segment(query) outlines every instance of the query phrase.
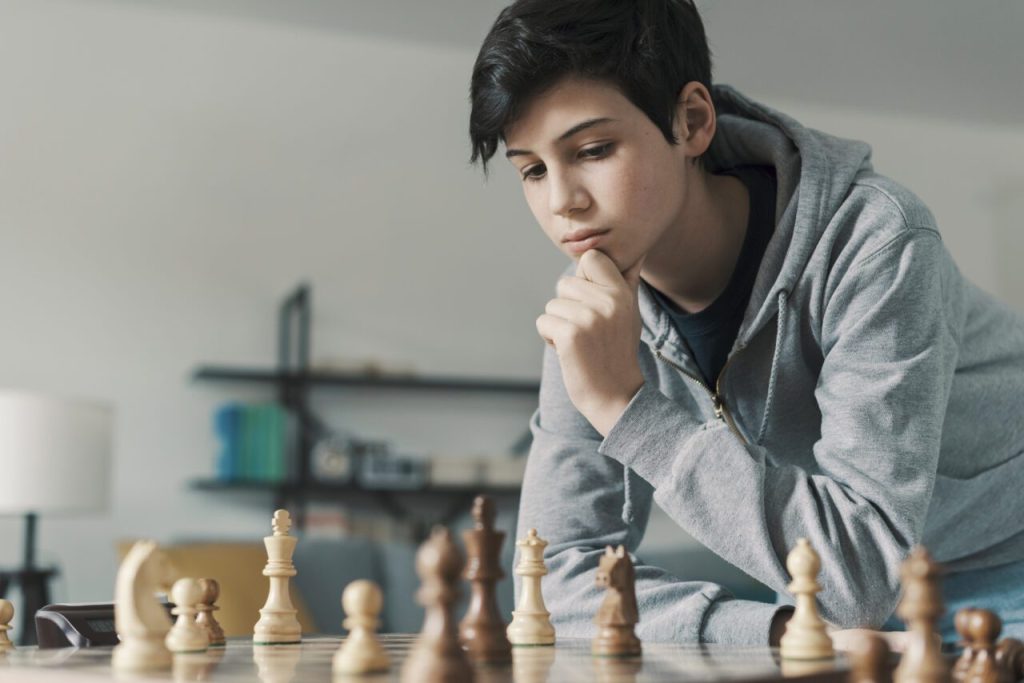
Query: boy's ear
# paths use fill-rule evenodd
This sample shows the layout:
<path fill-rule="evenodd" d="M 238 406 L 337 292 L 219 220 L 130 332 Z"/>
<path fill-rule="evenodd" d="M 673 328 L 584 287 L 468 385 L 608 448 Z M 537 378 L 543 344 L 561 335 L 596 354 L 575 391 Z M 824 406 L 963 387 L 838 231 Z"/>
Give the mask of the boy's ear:
<path fill-rule="evenodd" d="M 709 146 L 716 130 L 716 114 L 710 93 L 704 85 L 696 81 L 691 81 L 681 89 L 677 98 L 674 131 L 686 157 L 693 158 L 701 156 Z"/>

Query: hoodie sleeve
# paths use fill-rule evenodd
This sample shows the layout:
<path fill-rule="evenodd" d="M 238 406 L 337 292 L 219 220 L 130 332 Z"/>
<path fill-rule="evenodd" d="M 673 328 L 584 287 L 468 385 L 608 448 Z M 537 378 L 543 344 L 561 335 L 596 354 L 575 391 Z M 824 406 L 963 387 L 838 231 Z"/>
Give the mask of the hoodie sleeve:
<path fill-rule="evenodd" d="M 959 346 L 951 324 L 958 306 L 948 291 L 953 267 L 936 233 L 928 229 L 904 229 L 887 243 L 857 261 L 830 284 L 822 318 L 821 347 L 824 359 L 814 397 L 821 411 L 821 431 L 812 453 L 769 452 L 763 446 L 746 444 L 719 420 L 703 425 L 649 383 L 639 391 L 598 451 L 635 471 L 654 488 L 654 498 L 676 522 L 713 551 L 777 591 L 784 592 L 788 581 L 784 559 L 799 537 L 807 537 L 822 559 L 819 600 L 824 618 L 840 627 L 879 626 L 893 613 L 899 595 L 899 566 L 911 546 L 920 540 L 935 481 L 943 423 Z M 779 314 L 780 338 L 785 338 L 785 326 L 799 323 L 782 293 Z M 787 463 L 814 463 L 814 472 Z M 785 396 L 775 396 L 774 403 L 785 403 Z"/>
<path fill-rule="evenodd" d="M 606 545 L 623 545 L 634 554 L 645 530 L 653 498 L 653 487 L 634 473 L 626 472 L 620 463 L 597 453 L 602 439 L 570 401 L 564 387 L 558 357 L 550 347 L 545 352 L 539 406 L 530 423 L 534 438 L 524 479 L 518 525 L 520 536 L 532 527 L 549 543 L 544 554 L 549 573 L 544 582 L 544 598 L 559 637 L 592 637 L 595 632 L 593 620 L 605 592 L 595 587 L 595 570 Z M 727 591 L 714 583 L 682 581 L 659 569 L 644 565 L 634 557 L 639 612 L 638 636 L 653 642 L 699 642 L 714 632 L 714 640 L 740 645 L 767 645 L 772 618 L 779 606 L 733 599 Z M 629 477 L 629 505 L 627 509 L 625 476 Z"/>

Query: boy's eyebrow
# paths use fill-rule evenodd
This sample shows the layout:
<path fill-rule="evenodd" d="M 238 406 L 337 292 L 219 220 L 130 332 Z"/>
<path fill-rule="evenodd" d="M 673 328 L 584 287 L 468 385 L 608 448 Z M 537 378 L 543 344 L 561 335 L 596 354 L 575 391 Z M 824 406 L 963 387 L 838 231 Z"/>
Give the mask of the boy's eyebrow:
<path fill-rule="evenodd" d="M 614 121 L 614 119 L 607 117 L 599 117 L 588 119 L 576 124 L 560 135 L 557 139 L 558 142 L 563 141 L 584 130 L 600 124 Z M 530 154 L 529 150 L 513 149 L 508 149 L 505 155 L 507 159 L 516 156 Z"/>

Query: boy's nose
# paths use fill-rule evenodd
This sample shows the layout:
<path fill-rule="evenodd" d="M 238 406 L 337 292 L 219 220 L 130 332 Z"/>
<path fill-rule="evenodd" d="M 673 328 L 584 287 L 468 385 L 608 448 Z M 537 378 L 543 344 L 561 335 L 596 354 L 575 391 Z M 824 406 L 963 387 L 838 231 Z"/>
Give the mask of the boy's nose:
<path fill-rule="evenodd" d="M 564 177 L 558 178 L 553 176 L 550 184 L 549 205 L 552 214 L 563 218 L 569 218 L 589 207 L 589 199 L 584 189 L 570 178 Z"/>

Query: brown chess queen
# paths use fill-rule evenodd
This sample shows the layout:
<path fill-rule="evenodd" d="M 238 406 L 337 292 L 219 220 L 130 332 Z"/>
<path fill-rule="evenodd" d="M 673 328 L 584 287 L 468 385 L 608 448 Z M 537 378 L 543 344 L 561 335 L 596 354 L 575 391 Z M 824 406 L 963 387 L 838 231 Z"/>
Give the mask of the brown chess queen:
<path fill-rule="evenodd" d="M 500 615 L 495 592 L 495 583 L 505 576 L 500 564 L 500 552 L 506 534 L 495 529 L 496 510 L 492 499 L 486 496 L 476 496 L 473 508 L 474 527 L 463 533 L 468 556 L 465 577 L 471 584 L 471 595 L 468 610 L 460 625 L 460 639 L 470 658 L 478 662 L 503 663 L 511 661 L 511 645 L 506 634 L 507 626 Z"/>
<path fill-rule="evenodd" d="M 592 643 L 592 654 L 602 656 L 629 656 L 640 655 L 642 651 L 641 643 L 634 632 L 634 628 L 639 619 L 635 590 L 635 577 L 633 564 L 629 555 L 621 545 L 616 549 L 608 546 L 599 563 L 596 578 L 596 585 L 606 588 L 605 598 L 597 613 L 595 620 L 598 626 L 598 632 Z"/>

